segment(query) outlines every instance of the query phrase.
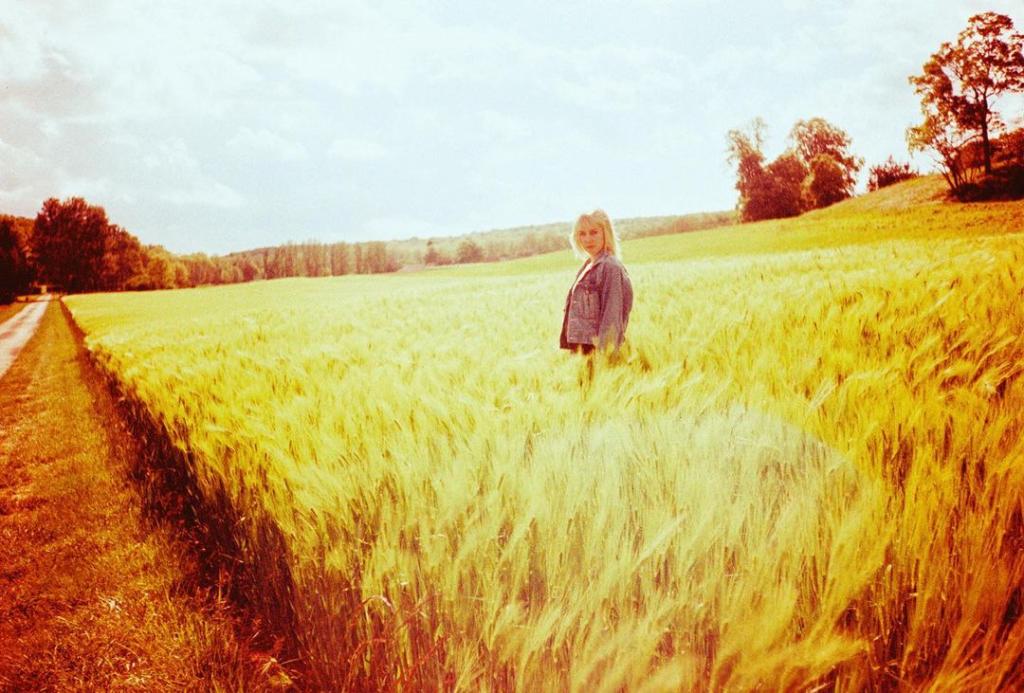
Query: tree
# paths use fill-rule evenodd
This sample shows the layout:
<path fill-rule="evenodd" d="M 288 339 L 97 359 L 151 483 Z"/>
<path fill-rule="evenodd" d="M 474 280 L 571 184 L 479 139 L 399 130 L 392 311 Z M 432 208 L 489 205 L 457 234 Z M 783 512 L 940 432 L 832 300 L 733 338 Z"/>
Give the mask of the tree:
<path fill-rule="evenodd" d="M 106 231 L 106 242 L 101 276 L 98 288 L 116 291 L 124 290 L 140 283 L 138 278 L 145 273 L 145 267 L 142 247 L 137 238 L 119 226 L 110 224 Z"/>
<path fill-rule="evenodd" d="M 354 272 L 357 274 L 362 274 L 367 272 L 364 265 L 362 244 L 357 243 L 353 245 L 354 251 Z"/>
<path fill-rule="evenodd" d="M 768 165 L 764 165 L 765 158 L 762 151 L 765 129 L 764 121 L 757 117 L 750 125 L 747 131 L 737 129 L 729 131 L 729 161 L 737 166 L 737 178 L 736 187 L 740 195 L 738 206 L 743 222 L 794 216 L 803 212 L 802 186 L 807 174 L 807 168 L 797 153 L 791 150 L 785 152 Z"/>
<path fill-rule="evenodd" d="M 284 273 L 284 246 L 276 246 L 269 249 L 265 258 L 265 271 L 267 279 L 274 279 L 286 276 Z"/>
<path fill-rule="evenodd" d="M 263 274 L 262 269 L 253 258 L 247 255 L 235 260 L 236 264 L 241 274 L 240 281 L 247 282 L 263 278 Z"/>
<path fill-rule="evenodd" d="M 187 277 L 187 271 L 180 263 L 176 263 L 172 255 L 163 246 L 153 245 L 144 246 L 144 274 L 139 288 L 150 289 L 168 289 L 175 288 L 178 276 L 175 265 L 181 266 Z"/>
<path fill-rule="evenodd" d="M 805 206 L 816 209 L 823 208 L 852 196 L 846 171 L 831 155 L 819 154 L 810 163 L 808 176 L 805 178 L 803 187 Z"/>
<path fill-rule="evenodd" d="M 14 222 L 8 218 L 0 218 L 0 303 L 9 303 L 26 290 L 31 279 L 31 273 L 21 239 L 16 231 Z"/>
<path fill-rule="evenodd" d="M 801 159 L 795 152 L 788 150 L 766 167 L 767 183 L 762 194 L 761 206 L 767 213 L 766 218 L 781 218 L 799 215 L 804 211 L 803 184 L 808 174 L 808 169 Z"/>
<path fill-rule="evenodd" d="M 188 285 L 193 287 L 218 283 L 219 278 L 219 273 L 213 260 L 204 253 L 195 253 L 181 258 L 188 270 Z"/>
<path fill-rule="evenodd" d="M 330 276 L 330 267 L 329 256 L 325 245 L 315 241 L 309 240 L 302 246 L 303 262 L 304 266 L 301 272 L 306 276 L 311 277 Z"/>
<path fill-rule="evenodd" d="M 477 243 L 470 239 L 465 239 L 459 243 L 456 253 L 456 262 L 461 263 L 468 263 L 481 262 L 484 257 L 483 248 Z"/>
<path fill-rule="evenodd" d="M 351 270 L 348 244 L 344 242 L 339 242 L 331 245 L 330 250 L 331 275 L 336 276 L 348 274 Z"/>
<path fill-rule="evenodd" d="M 296 245 L 291 241 L 280 247 L 282 263 L 281 268 L 281 276 L 286 277 L 294 277 L 298 275 L 298 251 Z"/>
<path fill-rule="evenodd" d="M 912 169 L 910 163 L 898 163 L 891 154 L 886 161 L 869 169 L 868 191 L 872 192 L 905 180 L 917 177 L 918 173 Z"/>
<path fill-rule="evenodd" d="M 54 197 L 45 201 L 35 220 L 32 241 L 32 245 L 39 271 L 43 279 L 58 284 L 70 292 L 99 289 L 103 269 L 108 223 L 106 214 L 102 207 L 90 205 L 82 198 L 74 197 L 61 202 Z"/>
<path fill-rule="evenodd" d="M 756 201 L 756 191 L 764 186 L 765 173 L 763 163 L 765 158 L 762 150 L 766 126 L 762 118 L 755 118 L 749 125 L 747 130 L 737 129 L 730 130 L 726 135 L 729 142 L 729 152 L 728 161 L 737 167 L 737 180 L 735 186 L 739 194 L 738 207 L 742 220 L 749 221 L 765 218 Z"/>
<path fill-rule="evenodd" d="M 217 260 L 218 280 L 219 284 L 231 284 L 243 282 L 244 276 L 241 267 L 229 258 L 220 256 Z"/>
<path fill-rule="evenodd" d="M 424 263 L 427 265 L 436 265 L 440 264 L 439 259 L 439 254 L 433 240 L 428 240 L 426 244 L 426 250 L 424 256 Z"/>
<path fill-rule="evenodd" d="M 1013 31 L 1013 22 L 1008 16 L 992 12 L 986 12 L 972 16 L 954 44 L 945 41 L 923 66 L 923 74 L 908 77 L 922 99 L 923 123 L 908 130 L 907 138 L 910 149 L 931 149 L 936 151 L 947 170 L 946 178 L 955 192 L 959 186 L 955 183 L 963 178 L 963 170 L 950 170 L 950 165 L 963 166 L 961 152 L 966 143 L 980 138 L 985 174 L 992 173 L 990 132 L 1003 128 L 1003 123 L 994 108 L 995 99 L 1006 93 L 1024 90 L 1024 35 Z"/>
<path fill-rule="evenodd" d="M 427 241 L 427 248 L 424 257 L 424 263 L 428 265 L 448 265 L 452 263 L 451 257 L 437 247 L 433 240 Z"/>
<path fill-rule="evenodd" d="M 853 196 L 857 176 L 864 163 L 863 158 L 854 155 L 848 151 L 852 141 L 846 132 L 820 117 L 805 120 L 797 121 L 790 133 L 790 139 L 797 154 L 813 176 L 816 169 L 819 179 L 823 176 L 828 177 L 830 189 L 823 199 L 832 200 L 826 204 L 813 204 L 817 208 Z M 821 156 L 831 159 L 835 166 L 831 167 L 821 160 Z M 835 175 L 837 171 L 841 176 L 838 187 L 835 186 Z M 812 202 L 819 199 L 812 195 Z M 813 187 L 813 182 L 807 185 Z"/>
<path fill-rule="evenodd" d="M 765 157 L 762 150 L 766 126 L 762 118 L 755 118 L 749 125 L 747 130 L 736 129 L 728 131 L 727 136 L 729 143 L 729 162 L 737 167 L 737 181 L 735 186 L 739 194 L 738 209 L 743 221 L 752 221 L 768 218 L 764 202 L 765 197 L 761 192 L 767 187 L 767 176 L 763 165 Z"/>
<path fill-rule="evenodd" d="M 382 241 L 373 241 L 363 244 L 363 249 L 361 255 L 361 265 L 363 273 L 383 273 L 396 271 L 398 268 L 398 264 L 389 252 L 387 244 Z M 356 245 L 358 252 L 360 246 Z"/>
<path fill-rule="evenodd" d="M 733 129 L 727 135 L 729 142 L 729 162 L 737 166 L 736 188 L 741 193 L 737 208 L 743 221 L 795 216 L 810 208 L 821 208 L 853 195 L 857 174 L 863 165 L 863 159 L 849 152 L 851 140 L 847 132 L 818 117 L 796 122 L 789 135 L 791 147 L 766 166 L 762 149 L 766 127 L 763 120 L 756 117 L 747 130 Z"/>
<path fill-rule="evenodd" d="M 386 252 L 384 242 L 374 241 L 368 242 L 364 245 L 362 260 L 365 273 L 379 273 L 384 271 Z"/>
<path fill-rule="evenodd" d="M 906 135 L 909 151 L 931 151 L 944 177 L 952 192 L 956 193 L 971 180 L 971 169 L 965 149 L 974 137 L 961 131 L 950 113 L 935 111 L 925 113 L 924 123 L 908 128 Z"/>

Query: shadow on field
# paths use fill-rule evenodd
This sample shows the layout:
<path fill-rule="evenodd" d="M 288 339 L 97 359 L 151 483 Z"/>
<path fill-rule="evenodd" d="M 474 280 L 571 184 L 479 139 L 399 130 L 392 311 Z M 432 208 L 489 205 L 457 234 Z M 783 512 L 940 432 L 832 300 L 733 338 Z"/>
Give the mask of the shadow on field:
<path fill-rule="evenodd" d="M 162 425 L 151 417 L 146 407 L 129 393 L 83 348 L 89 369 L 109 388 L 121 422 L 133 448 L 134 465 L 127 474 L 139 492 L 144 516 L 152 525 L 171 526 L 188 551 L 189 564 L 183 567 L 184 578 L 178 586 L 186 594 L 201 590 L 227 600 L 236 608 L 246 638 L 293 670 L 301 663 L 295 645 L 296 621 L 292 607 L 294 584 L 288 565 L 288 546 L 278 526 L 254 505 L 242 516 L 231 501 L 219 480 L 209 479 L 201 487 L 192 456 L 174 446 Z M 62 302 L 61 307 L 77 340 L 82 343 L 83 334 Z"/>

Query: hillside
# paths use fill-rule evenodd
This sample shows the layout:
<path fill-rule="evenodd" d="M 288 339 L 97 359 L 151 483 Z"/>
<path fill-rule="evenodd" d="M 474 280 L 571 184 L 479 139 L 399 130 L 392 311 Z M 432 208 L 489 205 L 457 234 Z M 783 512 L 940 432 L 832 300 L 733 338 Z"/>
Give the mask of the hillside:
<path fill-rule="evenodd" d="M 740 255 L 755 255 L 840 247 L 900 239 L 933 239 L 1024 231 L 1024 201 L 975 203 L 966 204 L 946 200 L 946 186 L 939 175 L 910 180 L 793 218 L 730 225 L 688 233 L 637 239 L 622 244 L 626 265 Z M 492 265 L 479 265 L 443 270 L 455 276 L 482 275 L 496 273 L 532 273 L 576 266 L 579 261 L 567 249 L 504 263 L 499 271 Z"/>
<path fill-rule="evenodd" d="M 426 252 L 428 241 L 441 252 L 455 258 L 460 242 L 470 241 L 480 244 L 486 252 L 490 249 L 492 257 L 514 257 L 535 254 L 535 249 L 542 248 L 547 251 L 564 244 L 571 231 L 573 222 L 567 220 L 558 222 L 494 229 L 444 237 L 416 238 L 388 241 L 389 246 L 397 256 L 415 261 Z M 650 236 L 679 233 L 722 226 L 735 222 L 737 214 L 733 211 L 721 211 L 665 216 L 639 217 L 615 219 L 613 223 L 620 237 L 624 239 L 635 239 Z"/>
<path fill-rule="evenodd" d="M 870 193 L 861 194 L 823 209 L 809 211 L 804 217 L 827 217 L 866 212 L 889 212 L 909 209 L 922 206 L 952 204 L 957 204 L 949 200 L 949 187 L 939 174 L 932 174 L 906 180 Z"/>

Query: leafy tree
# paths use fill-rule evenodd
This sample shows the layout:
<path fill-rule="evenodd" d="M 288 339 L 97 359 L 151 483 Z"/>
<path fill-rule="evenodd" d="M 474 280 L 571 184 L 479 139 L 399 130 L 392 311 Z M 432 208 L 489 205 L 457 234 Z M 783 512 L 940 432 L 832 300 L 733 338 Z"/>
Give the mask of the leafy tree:
<path fill-rule="evenodd" d="M 787 150 L 765 168 L 768 179 L 762 206 L 769 214 L 764 218 L 781 218 L 799 215 L 804 211 L 803 184 L 809 171 L 801 158 L 793 151 Z"/>
<path fill-rule="evenodd" d="M 1024 90 L 1024 35 L 1013 31 L 1013 22 L 1008 16 L 992 12 L 985 12 L 971 17 L 966 28 L 959 34 L 956 43 L 944 42 L 923 67 L 923 74 L 908 78 L 922 99 L 923 123 L 908 130 L 907 138 L 911 150 L 935 150 L 946 171 L 947 180 L 955 192 L 964 180 L 964 161 L 961 153 L 965 145 L 976 138 L 981 140 L 984 171 L 989 175 L 992 170 L 990 133 L 1004 126 L 993 104 L 1001 94 Z"/>
<path fill-rule="evenodd" d="M 136 237 L 117 225 L 110 225 L 106 228 L 105 249 L 100 279 L 97 288 L 116 291 L 133 288 L 139 283 L 137 278 L 145 273 L 145 267 L 142 246 Z"/>
<path fill-rule="evenodd" d="M 26 290 L 31 279 L 31 272 L 21 240 L 15 228 L 14 222 L 8 218 L 0 218 L 0 303 L 10 303 L 19 294 Z"/>
<path fill-rule="evenodd" d="M 448 265 L 452 264 L 452 258 L 441 249 L 440 251 L 432 239 L 427 242 L 427 248 L 424 257 L 424 263 L 428 265 Z"/>
<path fill-rule="evenodd" d="M 465 239 L 459 243 L 456 253 L 456 262 L 461 263 L 471 263 L 484 261 L 484 252 L 482 246 L 471 239 Z"/>
<path fill-rule="evenodd" d="M 974 137 L 959 128 L 950 112 L 934 110 L 925 114 L 924 123 L 908 128 L 906 135 L 909 151 L 930 151 L 938 164 L 944 178 L 954 194 L 972 179 L 966 147 Z"/>
<path fill-rule="evenodd" d="M 292 277 L 297 276 L 298 254 L 295 244 L 291 241 L 278 248 L 278 277 Z"/>
<path fill-rule="evenodd" d="M 737 180 L 735 186 L 739 194 L 738 207 L 742 220 L 749 221 L 766 218 L 757 201 L 757 191 L 765 186 L 764 155 L 762 150 L 766 126 L 762 118 L 755 118 L 746 131 L 739 129 L 730 130 L 727 134 L 729 145 L 729 163 L 737 167 Z"/>
<path fill-rule="evenodd" d="M 821 207 L 852 196 L 855 188 L 857 175 L 864 164 L 863 158 L 854 155 L 848 151 L 852 141 L 846 132 L 820 117 L 816 117 L 808 120 L 798 120 L 789 134 L 797 154 L 813 176 L 818 172 L 815 178 L 819 182 L 809 181 L 807 187 L 820 189 L 820 195 L 812 194 L 810 201 L 814 207 Z M 821 157 L 830 158 L 835 166 L 829 166 Z M 838 181 L 834 178 L 837 171 L 841 176 Z M 819 203 L 818 199 L 831 201 Z"/>
<path fill-rule="evenodd" d="M 218 271 L 219 275 L 218 280 L 220 284 L 228 284 L 239 283 L 243 281 L 244 275 L 241 267 L 229 258 L 219 258 Z"/>
<path fill-rule="evenodd" d="M 727 136 L 729 140 L 729 161 L 737 166 L 737 178 L 736 187 L 740 195 L 738 206 L 742 220 L 749 221 L 794 216 L 803 212 L 802 186 L 807 173 L 807 167 L 795 151 L 787 151 L 765 167 L 762 149 L 765 129 L 764 121 L 757 117 L 746 130 L 731 130 Z"/>
<path fill-rule="evenodd" d="M 863 159 L 848 152 L 851 140 L 847 133 L 820 117 L 797 121 L 790 133 L 791 147 L 767 166 L 762 148 L 765 130 L 764 121 L 757 117 L 746 130 L 730 130 L 727 136 L 729 141 L 729 161 L 737 167 L 736 187 L 740 194 L 738 209 L 743 221 L 795 216 L 810 208 L 827 206 L 852 195 Z"/>
<path fill-rule="evenodd" d="M 93 290 L 100 287 L 106 249 L 106 239 L 108 224 L 106 214 L 102 207 L 90 205 L 81 197 L 73 197 L 62 202 L 53 197 L 45 201 L 35 220 L 32 245 L 41 276 L 48 281 L 59 285 L 69 292 Z"/>
<path fill-rule="evenodd" d="M 330 276 L 330 259 L 328 254 L 326 245 L 312 240 L 302 245 L 303 265 L 304 263 L 303 272 L 304 276 L 315 277 L 326 276 Z"/>
<path fill-rule="evenodd" d="M 383 272 L 386 262 L 386 251 L 384 242 L 369 242 L 364 245 L 363 254 L 363 264 L 365 273 L 376 273 Z"/>
<path fill-rule="evenodd" d="M 241 274 L 240 281 L 247 282 L 263 278 L 263 274 L 262 269 L 256 261 L 251 257 L 245 256 L 236 260 L 237 266 Z"/>
<path fill-rule="evenodd" d="M 172 255 L 163 246 L 153 245 L 144 246 L 144 273 L 139 288 L 150 289 L 168 289 L 175 288 L 179 279 L 176 265 L 181 267 L 183 273 L 187 279 L 187 271 L 181 263 L 176 263 Z"/>
<path fill-rule="evenodd" d="M 285 250 L 284 246 L 276 246 L 269 249 L 266 256 L 265 265 L 265 272 L 268 279 L 274 279 L 286 276 L 284 272 L 284 260 Z"/>
<path fill-rule="evenodd" d="M 1024 166 L 1024 127 L 1012 131 L 993 143 L 995 149 L 994 156 L 996 161 L 1000 160 L 1005 164 Z M 1021 123 L 1024 124 L 1024 118 Z"/>
<path fill-rule="evenodd" d="M 389 253 L 387 244 L 382 241 L 374 241 L 363 244 L 361 259 L 363 273 L 379 273 L 392 272 L 398 270 L 398 265 L 393 257 Z M 357 250 L 361 247 L 357 245 Z"/>
<path fill-rule="evenodd" d="M 824 154 L 819 154 L 810 163 L 808 176 L 804 179 L 804 198 L 806 206 L 815 209 L 823 208 L 850 197 L 851 193 L 847 171 L 831 156 Z"/>
<path fill-rule="evenodd" d="M 331 245 L 330 250 L 331 274 L 334 276 L 338 276 L 351 273 L 349 245 L 343 242 L 339 242 Z"/>
<path fill-rule="evenodd" d="M 440 255 L 433 241 L 434 240 L 427 240 L 426 249 L 424 256 L 424 263 L 428 265 L 436 265 L 441 264 L 439 261 Z"/>
<path fill-rule="evenodd" d="M 170 265 L 173 276 L 173 283 L 167 288 L 183 288 L 189 286 L 188 267 L 182 262 L 174 254 L 168 253 L 170 257 Z"/>
<path fill-rule="evenodd" d="M 869 169 L 868 192 L 875 191 L 902 181 L 917 177 L 918 173 L 912 169 L 910 163 L 898 163 L 891 154 L 886 161 Z"/>
<path fill-rule="evenodd" d="M 188 272 L 188 285 L 193 287 L 198 286 L 214 284 L 218 282 L 219 278 L 219 273 L 213 260 L 204 253 L 195 253 L 180 258 L 186 265 Z"/>

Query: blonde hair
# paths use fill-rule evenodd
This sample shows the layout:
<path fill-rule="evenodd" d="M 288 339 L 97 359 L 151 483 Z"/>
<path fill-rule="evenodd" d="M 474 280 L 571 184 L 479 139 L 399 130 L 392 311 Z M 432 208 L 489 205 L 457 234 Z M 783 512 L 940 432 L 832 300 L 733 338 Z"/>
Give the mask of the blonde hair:
<path fill-rule="evenodd" d="M 588 214 L 581 214 L 575 224 L 569 240 L 574 253 L 579 257 L 586 257 L 587 253 L 581 248 L 579 241 L 579 235 L 581 231 L 589 226 L 595 226 L 603 231 L 605 251 L 621 260 L 621 244 L 613 226 L 612 221 L 604 210 L 599 208 Z"/>

